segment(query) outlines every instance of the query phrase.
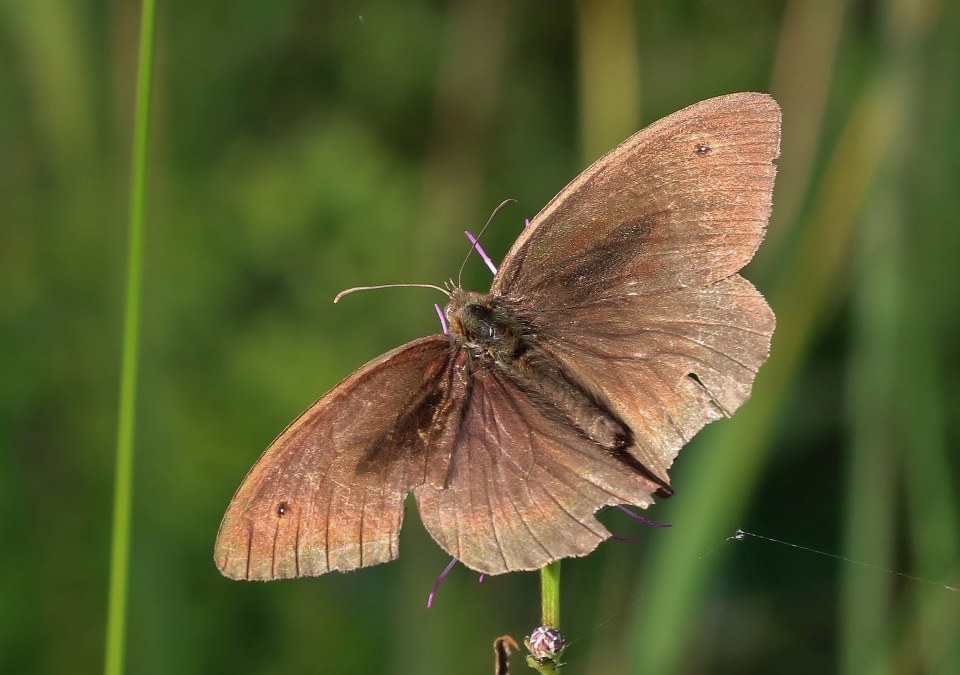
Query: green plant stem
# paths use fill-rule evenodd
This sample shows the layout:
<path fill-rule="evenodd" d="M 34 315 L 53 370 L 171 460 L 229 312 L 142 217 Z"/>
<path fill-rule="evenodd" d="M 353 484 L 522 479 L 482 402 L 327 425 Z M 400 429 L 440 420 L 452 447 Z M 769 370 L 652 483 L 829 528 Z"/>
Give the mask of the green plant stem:
<path fill-rule="evenodd" d="M 136 92 L 128 237 L 127 268 L 116 455 L 115 479 L 105 658 L 105 674 L 117 675 L 123 671 L 127 601 L 134 448 L 133 449 L 141 295 L 144 206 L 155 18 L 155 0 L 142 0 Z"/>
<path fill-rule="evenodd" d="M 540 569 L 541 591 L 542 610 L 541 615 L 541 626 L 559 629 L 560 601 L 560 581 L 561 561 L 557 560 Z M 530 668 L 544 675 L 556 673 L 560 665 L 559 654 L 556 658 L 539 662 L 530 655 L 526 656 L 526 662 Z M 529 641 L 526 647 L 530 647 Z"/>
<path fill-rule="evenodd" d="M 542 675 L 551 675 L 558 672 L 558 665 L 551 661 L 540 664 L 530 656 L 527 656 L 527 663 L 529 667 Z"/>
<path fill-rule="evenodd" d="M 560 583 L 561 561 L 557 560 L 540 569 L 542 609 L 541 625 L 559 629 L 560 607 Z"/>

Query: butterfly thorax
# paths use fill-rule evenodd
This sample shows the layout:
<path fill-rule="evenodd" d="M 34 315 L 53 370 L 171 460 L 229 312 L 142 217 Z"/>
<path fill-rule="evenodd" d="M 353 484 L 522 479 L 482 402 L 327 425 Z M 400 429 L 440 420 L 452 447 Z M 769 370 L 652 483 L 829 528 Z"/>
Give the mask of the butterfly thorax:
<path fill-rule="evenodd" d="M 456 288 L 444 310 L 450 325 L 450 336 L 477 357 L 490 359 L 501 364 L 513 361 L 519 357 L 523 350 L 524 326 L 510 308 L 492 296 Z"/>

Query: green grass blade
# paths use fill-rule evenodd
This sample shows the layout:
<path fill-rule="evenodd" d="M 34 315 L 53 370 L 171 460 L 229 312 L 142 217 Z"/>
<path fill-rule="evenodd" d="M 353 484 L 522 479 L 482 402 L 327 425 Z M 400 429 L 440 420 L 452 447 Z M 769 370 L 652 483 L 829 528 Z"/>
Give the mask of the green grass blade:
<path fill-rule="evenodd" d="M 823 138 L 829 92 L 837 72 L 841 38 L 849 4 L 846 0 L 790 0 L 785 7 L 771 81 L 770 91 L 786 113 L 785 131 L 783 135 L 781 156 L 778 161 L 776 204 L 765 241 L 752 268 L 763 276 L 779 263 L 784 251 L 788 247 L 792 229 L 799 224 L 798 217 L 807 201 L 811 184 L 817 178 L 816 161 L 821 148 L 817 140 Z"/>
<path fill-rule="evenodd" d="M 155 0 L 143 0 L 141 20 L 136 93 L 128 238 L 128 254 L 117 436 L 115 483 L 106 641 L 105 674 L 114 675 L 123 671 L 129 562 L 133 464 L 134 452 L 133 448 L 138 354 L 139 345 L 145 190 L 155 17 Z"/>
<path fill-rule="evenodd" d="M 917 317 L 924 310 L 915 308 L 911 320 L 906 321 L 906 336 L 903 341 L 902 394 L 905 409 L 904 452 L 900 460 L 904 478 L 911 553 L 911 567 L 923 578 L 957 587 L 960 583 L 960 530 L 957 480 L 950 455 L 943 391 L 940 381 L 944 368 L 942 355 L 938 352 L 928 324 Z M 933 589 L 911 584 L 911 617 L 898 647 L 897 663 L 906 671 L 933 673 L 960 673 L 960 647 L 955 637 L 960 631 L 960 605 L 955 594 L 940 588 Z M 914 278 L 922 276 L 917 268 Z M 918 266 L 927 261 L 915 261 Z"/>
<path fill-rule="evenodd" d="M 577 47 L 581 145 L 583 158 L 588 164 L 639 129 L 641 84 L 639 45 L 636 36 L 635 5 L 628 0 L 580 0 L 577 4 Z"/>
<path fill-rule="evenodd" d="M 892 215 L 896 207 L 886 189 L 877 189 L 871 207 L 866 214 L 857 247 L 857 282 L 853 297 L 853 330 L 847 392 L 849 440 L 846 470 L 844 556 L 889 569 L 895 567 L 894 552 L 896 525 L 896 480 L 894 471 L 896 452 L 895 410 L 898 393 L 893 365 L 897 360 L 899 330 L 902 320 L 899 220 Z M 889 641 L 894 600 L 893 576 L 882 573 L 866 573 L 855 565 L 841 567 L 840 608 L 840 672 L 852 675 L 865 672 L 874 655 L 884 651 Z M 871 671 L 878 674 L 888 671 L 888 662 L 883 669 Z M 889 189 L 889 180 L 880 184 Z"/>

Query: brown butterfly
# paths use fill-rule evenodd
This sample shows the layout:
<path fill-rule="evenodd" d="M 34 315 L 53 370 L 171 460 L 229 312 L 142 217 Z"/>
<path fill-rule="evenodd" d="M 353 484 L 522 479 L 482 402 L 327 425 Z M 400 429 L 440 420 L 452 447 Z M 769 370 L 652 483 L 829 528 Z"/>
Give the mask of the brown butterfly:
<path fill-rule="evenodd" d="M 535 569 L 560 558 L 586 555 L 611 534 L 593 516 L 606 505 L 650 506 L 654 494 L 671 494 L 667 472 L 680 448 L 704 425 L 736 410 L 748 397 L 757 370 L 767 357 L 776 318 L 760 293 L 737 272 L 751 259 L 763 238 L 769 215 L 780 139 L 780 110 L 768 94 L 738 93 L 700 102 L 650 125 L 598 160 L 557 195 L 527 226 L 507 254 L 487 295 L 454 287 L 445 311 L 451 331 L 412 341 L 368 363 L 324 395 L 279 435 L 248 473 L 223 517 L 215 548 L 215 563 L 227 578 L 265 580 L 345 571 L 396 559 L 405 496 L 413 490 L 424 526 L 446 552 L 485 575 Z"/>

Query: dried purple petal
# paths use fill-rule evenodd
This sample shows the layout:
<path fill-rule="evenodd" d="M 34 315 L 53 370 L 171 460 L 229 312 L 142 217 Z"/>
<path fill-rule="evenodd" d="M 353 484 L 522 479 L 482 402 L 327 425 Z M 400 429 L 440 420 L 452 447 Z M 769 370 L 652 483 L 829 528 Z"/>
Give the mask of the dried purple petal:
<path fill-rule="evenodd" d="M 495 671 L 496 675 L 509 675 L 509 657 L 511 652 L 520 649 L 515 640 L 510 635 L 504 635 L 496 639 L 494 643 L 495 661 Z"/>

